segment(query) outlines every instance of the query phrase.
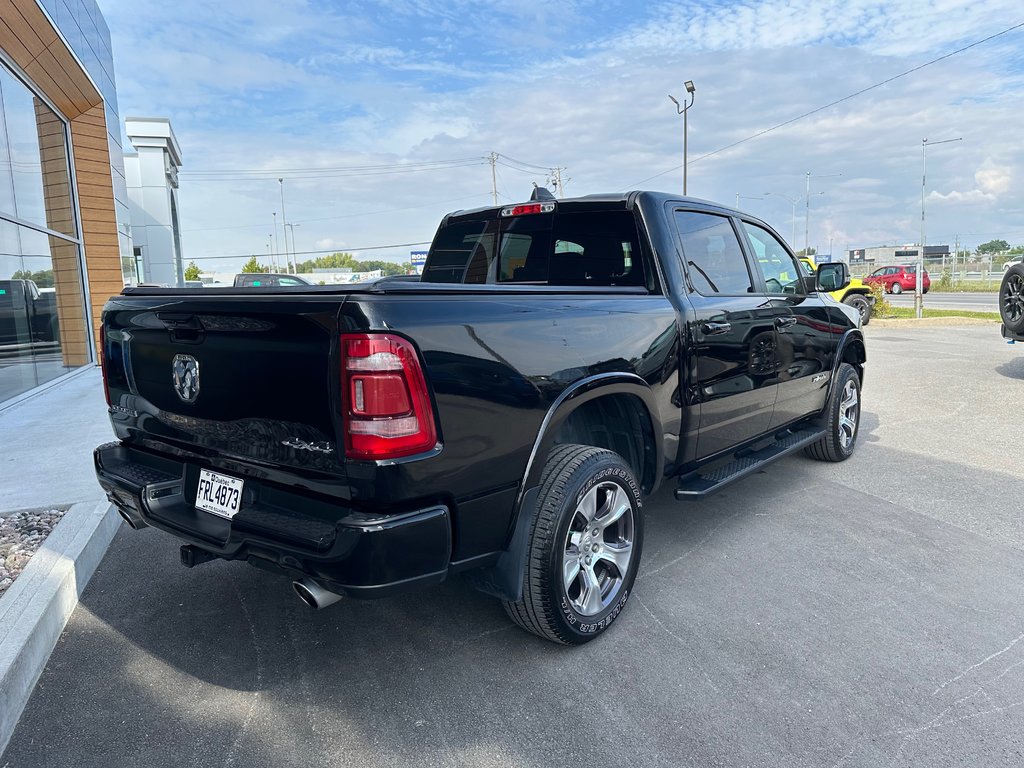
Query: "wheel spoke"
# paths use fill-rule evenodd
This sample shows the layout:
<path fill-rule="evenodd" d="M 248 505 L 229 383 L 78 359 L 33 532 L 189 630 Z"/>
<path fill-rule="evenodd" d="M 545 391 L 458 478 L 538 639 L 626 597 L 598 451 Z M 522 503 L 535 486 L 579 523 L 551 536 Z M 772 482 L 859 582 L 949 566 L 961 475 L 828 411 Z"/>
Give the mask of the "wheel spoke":
<path fill-rule="evenodd" d="M 601 611 L 603 607 L 600 584 L 592 567 L 585 567 L 581 570 L 583 585 L 583 590 L 580 596 L 579 603 L 579 612 L 584 615 L 595 615 Z"/>
<path fill-rule="evenodd" d="M 852 437 L 856 426 L 856 421 L 848 416 L 842 415 L 840 418 L 840 427 Z"/>
<path fill-rule="evenodd" d="M 593 520 L 597 512 L 597 487 L 595 486 L 582 498 L 577 506 L 576 512 L 584 517 L 588 524 Z"/>
<path fill-rule="evenodd" d="M 603 560 L 612 563 L 618 572 L 619 578 L 624 578 L 628 568 L 632 553 L 632 543 L 626 542 L 621 544 L 615 545 L 605 544 L 603 549 L 598 555 L 598 560 Z"/>
<path fill-rule="evenodd" d="M 597 518 L 595 522 L 598 527 L 603 530 L 615 523 L 631 508 L 629 500 L 626 494 L 621 487 L 616 484 L 614 493 L 608 494 L 603 509 L 608 510 L 604 515 Z"/>
<path fill-rule="evenodd" d="M 579 556 L 577 552 L 566 552 L 563 557 L 563 585 L 567 591 L 578 578 L 581 570 L 580 565 Z"/>

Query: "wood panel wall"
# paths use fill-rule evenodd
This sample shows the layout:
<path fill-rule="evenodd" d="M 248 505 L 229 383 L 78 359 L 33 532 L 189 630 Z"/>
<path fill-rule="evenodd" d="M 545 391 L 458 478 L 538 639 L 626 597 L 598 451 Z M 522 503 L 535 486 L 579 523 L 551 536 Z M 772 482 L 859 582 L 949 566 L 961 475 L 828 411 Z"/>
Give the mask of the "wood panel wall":
<path fill-rule="evenodd" d="M 98 345 L 100 313 L 107 298 L 120 292 L 123 286 L 110 163 L 108 135 L 102 97 L 34 0 L 0 0 L 0 47 L 25 73 L 70 122 L 72 148 L 89 291 L 89 304 L 95 339 Z M 67 259 L 67 247 L 54 248 L 55 278 L 58 259 Z M 67 318 L 69 332 L 75 324 L 75 319 L 70 313 Z M 48 148 L 41 146 L 42 161 L 45 167 Z M 51 237 L 51 248 L 60 241 Z M 41 136 L 48 127 L 40 126 Z M 120 126 L 111 126 L 117 132 Z"/>

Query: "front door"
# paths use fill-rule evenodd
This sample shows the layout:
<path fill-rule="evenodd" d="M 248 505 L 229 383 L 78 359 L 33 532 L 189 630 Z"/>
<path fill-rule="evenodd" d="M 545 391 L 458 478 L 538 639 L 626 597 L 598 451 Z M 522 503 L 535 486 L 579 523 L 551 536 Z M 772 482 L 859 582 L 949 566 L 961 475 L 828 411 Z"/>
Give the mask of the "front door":
<path fill-rule="evenodd" d="M 763 290 L 770 303 L 776 335 L 776 368 L 778 383 L 778 394 L 771 423 L 772 427 L 782 426 L 821 409 L 824 405 L 837 343 L 825 299 L 803 282 L 799 262 L 772 232 L 757 224 L 743 220 L 742 225 L 753 261 L 757 266 L 758 289 Z"/>
<path fill-rule="evenodd" d="M 769 429 L 776 396 L 775 345 L 774 310 L 766 295 L 755 288 L 755 282 L 732 220 L 728 216 L 679 209 L 673 214 L 680 241 L 693 315 L 688 317 L 685 330 L 687 353 L 683 363 L 687 368 L 684 379 L 691 384 L 686 400 L 698 410 L 698 432 L 695 458 L 699 460 L 727 451 Z"/>

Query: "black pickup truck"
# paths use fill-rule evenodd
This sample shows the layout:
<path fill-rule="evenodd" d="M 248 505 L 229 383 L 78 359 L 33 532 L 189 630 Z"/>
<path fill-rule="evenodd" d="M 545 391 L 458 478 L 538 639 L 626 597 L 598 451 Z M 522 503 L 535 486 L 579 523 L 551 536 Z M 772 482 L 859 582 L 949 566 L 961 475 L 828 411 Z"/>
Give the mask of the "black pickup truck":
<path fill-rule="evenodd" d="M 376 597 L 464 572 L 478 588 L 501 598 L 516 624 L 560 643 L 584 643 L 606 630 L 627 603 L 640 563 L 644 532 L 642 498 L 670 478 L 678 499 L 699 498 L 800 448 L 819 460 L 840 461 L 852 454 L 857 438 L 865 349 L 857 312 L 826 295 L 849 281 L 845 264 L 823 264 L 809 280 L 783 240 L 763 221 L 712 203 L 660 193 L 632 192 L 460 211 L 443 218 L 419 280 L 385 279 L 361 285 L 280 287 L 270 292 L 228 287 L 202 291 L 129 287 L 105 306 L 103 325 L 103 371 L 109 411 L 118 440 L 94 451 L 98 480 L 131 527 L 155 526 L 180 538 L 182 562 L 189 567 L 216 558 L 239 560 L 289 576 L 300 598 L 317 608 L 346 596 Z"/>

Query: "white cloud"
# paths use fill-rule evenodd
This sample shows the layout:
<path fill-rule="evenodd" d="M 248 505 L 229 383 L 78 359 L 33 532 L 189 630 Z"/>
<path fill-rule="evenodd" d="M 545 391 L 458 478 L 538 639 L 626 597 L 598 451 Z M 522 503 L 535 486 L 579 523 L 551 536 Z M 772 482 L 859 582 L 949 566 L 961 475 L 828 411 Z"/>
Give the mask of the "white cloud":
<path fill-rule="evenodd" d="M 805 0 L 750 0 L 725 6 L 675 2 L 656 7 L 591 4 L 429 2 L 418 0 L 384 3 L 371 15 L 366 4 L 347 3 L 345 17 L 297 0 L 255 3 L 214 17 L 215 6 L 145 2 L 107 14 L 114 38 L 122 114 L 149 113 L 171 117 L 186 157 L 185 169 L 333 167 L 478 157 L 495 150 L 539 166 L 566 166 L 570 195 L 626 189 L 655 174 L 643 187 L 670 191 L 679 188 L 682 121 L 666 97 L 689 78 L 698 84 L 690 119 L 690 194 L 731 204 L 737 192 L 751 198 L 770 190 L 798 198 L 805 191 L 805 173 L 843 176 L 813 179 L 809 239 L 811 246 L 840 248 L 914 240 L 920 224 L 920 138 L 965 137 L 962 143 L 928 153 L 929 186 L 948 234 L 997 230 L 1009 241 L 1024 242 L 1024 186 L 1014 172 L 1024 153 L 1018 139 L 1019 114 L 1024 113 L 1024 81 L 1016 53 L 1024 33 L 1008 35 L 722 153 L 708 153 L 896 74 L 995 30 L 994 18 L 1012 19 L 1019 3 L 993 0 L 974 3 L 852 0 L 840 5 Z M 300 251 L 428 240 L 447 210 L 491 204 L 491 168 L 481 164 L 426 172 L 288 180 L 286 201 Z M 187 257 L 263 254 L 280 198 L 276 181 L 204 182 L 185 173 L 180 194 Z M 545 175 L 498 166 L 497 185 L 501 199 L 522 199 Z M 777 196 L 741 202 L 790 238 L 792 205 Z M 797 247 L 803 246 L 803 203 L 797 207 Z M 409 247 L 364 255 L 405 258 Z"/>

